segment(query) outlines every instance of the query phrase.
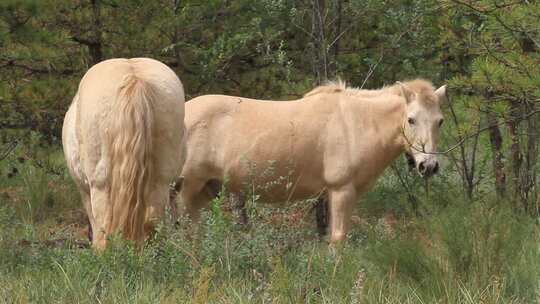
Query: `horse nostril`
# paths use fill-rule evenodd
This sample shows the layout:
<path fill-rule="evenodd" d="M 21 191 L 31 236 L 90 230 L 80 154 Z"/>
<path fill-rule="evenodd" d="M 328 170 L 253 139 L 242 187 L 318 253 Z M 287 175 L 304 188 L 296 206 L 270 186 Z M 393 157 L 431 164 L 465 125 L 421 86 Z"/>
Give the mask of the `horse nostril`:
<path fill-rule="evenodd" d="M 409 168 L 410 169 L 414 169 L 416 167 L 416 163 L 413 156 L 412 157 L 409 153 L 405 153 L 405 155 Z"/>
<path fill-rule="evenodd" d="M 418 170 L 422 173 L 424 173 L 426 169 L 426 168 L 423 161 L 419 163 L 419 165 Z"/>
<path fill-rule="evenodd" d="M 439 170 L 439 166 L 438 162 L 436 162 L 434 167 L 433 170 L 432 174 L 437 174 Z"/>

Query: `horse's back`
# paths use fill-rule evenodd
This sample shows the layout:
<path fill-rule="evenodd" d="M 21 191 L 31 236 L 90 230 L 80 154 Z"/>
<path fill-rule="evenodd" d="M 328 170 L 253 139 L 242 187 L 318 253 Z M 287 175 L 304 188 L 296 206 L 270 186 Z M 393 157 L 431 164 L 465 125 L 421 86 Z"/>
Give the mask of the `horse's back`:
<path fill-rule="evenodd" d="M 246 111 L 245 107 L 242 107 L 247 103 L 258 103 L 259 101 L 252 99 L 240 97 L 224 95 L 203 95 L 190 100 L 185 104 L 186 112 L 190 114 L 185 117 L 186 128 L 189 129 L 198 124 L 205 123 L 203 124 L 214 123 L 232 117 L 239 117 L 246 114 L 248 115 L 253 114 Z"/>
<path fill-rule="evenodd" d="M 180 81 L 174 72 L 164 64 L 156 60 L 148 58 L 134 58 L 130 59 L 118 58 L 103 61 L 91 67 L 83 77 L 80 83 L 78 95 L 81 102 L 81 106 L 89 109 L 94 108 L 106 107 L 115 100 L 118 90 L 126 76 L 133 74 L 142 80 L 157 87 L 161 94 L 166 94 L 168 98 L 158 102 L 164 102 L 177 97 L 184 101 L 184 97 L 183 87 Z"/>

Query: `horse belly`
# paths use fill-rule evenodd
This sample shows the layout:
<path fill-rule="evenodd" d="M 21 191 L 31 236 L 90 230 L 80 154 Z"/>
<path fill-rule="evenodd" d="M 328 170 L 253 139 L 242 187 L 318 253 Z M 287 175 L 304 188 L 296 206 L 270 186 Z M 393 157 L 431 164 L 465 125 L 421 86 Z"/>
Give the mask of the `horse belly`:
<path fill-rule="evenodd" d="M 324 184 L 322 180 L 320 170 L 308 170 L 298 167 L 296 171 L 287 166 L 276 166 L 277 162 L 274 162 L 266 167 L 259 164 L 253 164 L 248 168 L 239 168 L 236 170 L 229 170 L 226 179 L 229 184 L 228 188 L 235 192 L 241 192 L 247 194 L 253 194 L 259 197 L 262 202 L 271 204 L 284 205 L 299 200 L 307 199 L 317 196 L 324 188 Z"/>

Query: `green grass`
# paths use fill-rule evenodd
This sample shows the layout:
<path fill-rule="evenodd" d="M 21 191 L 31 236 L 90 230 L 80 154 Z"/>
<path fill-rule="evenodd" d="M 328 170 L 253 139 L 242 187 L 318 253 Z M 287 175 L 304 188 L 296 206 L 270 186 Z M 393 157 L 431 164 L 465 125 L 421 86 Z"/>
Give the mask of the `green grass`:
<path fill-rule="evenodd" d="M 221 208 L 222 200 L 216 200 L 210 210 L 205 211 L 197 240 L 186 237 L 189 221 L 184 221 L 181 229 L 163 223 L 141 252 L 136 252 L 130 244 L 115 238 L 105 252 L 97 254 L 90 249 L 74 246 L 85 237 L 82 233 L 85 223 L 77 192 L 63 167 L 60 151 L 55 151 L 39 166 L 30 161 L 20 162 L 14 156 L 0 162 L 0 303 L 494 303 L 538 303 L 540 271 L 539 233 L 538 224 L 531 217 L 514 212 L 503 203 L 494 204 L 487 200 L 465 203 L 437 188 L 422 201 L 422 213 L 407 212 L 406 198 L 391 193 L 392 183 L 388 177 L 367 198 L 347 242 L 340 246 L 330 247 L 314 234 L 314 216 L 307 211 L 306 203 L 300 203 L 285 209 L 268 208 L 255 202 L 249 202 L 250 228 L 239 228 L 230 213 Z M 381 198 L 388 199 L 395 195 L 396 208 L 374 207 Z M 397 223 L 391 225 L 380 218 L 389 210 L 397 214 Z M 7 174 L 15 165 L 19 172 L 8 179 Z M 62 243 L 52 244 L 46 241 L 64 239 Z"/>

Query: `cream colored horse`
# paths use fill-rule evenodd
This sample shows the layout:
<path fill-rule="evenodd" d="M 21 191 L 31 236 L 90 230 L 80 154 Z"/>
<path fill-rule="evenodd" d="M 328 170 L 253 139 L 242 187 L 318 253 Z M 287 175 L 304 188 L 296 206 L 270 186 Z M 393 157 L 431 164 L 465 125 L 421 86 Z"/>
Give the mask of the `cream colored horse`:
<path fill-rule="evenodd" d="M 326 192 L 329 200 L 330 230 L 330 240 L 334 242 L 343 240 L 348 230 L 353 205 L 362 194 L 370 189 L 378 177 L 398 155 L 405 152 L 411 155 L 420 174 L 431 177 L 439 168 L 436 154 L 442 117 L 440 106 L 445 98 L 445 86 L 435 90 L 430 82 L 422 80 L 415 80 L 372 91 L 348 88 L 341 83 L 318 87 L 299 100 L 274 102 L 269 101 L 263 102 L 246 98 L 216 95 L 201 96 L 186 103 L 187 159 L 182 172 L 183 179 L 180 196 L 188 215 L 197 221 L 200 208 L 206 206 L 211 198 L 209 186 L 217 181 L 226 183 L 227 188 L 233 193 L 239 194 L 246 188 L 255 189 L 263 201 L 271 203 L 283 203 L 314 197 Z"/>
<path fill-rule="evenodd" d="M 181 82 L 173 71 L 159 61 L 145 58 L 107 60 L 93 66 L 83 77 L 72 103 L 65 117 L 62 137 L 65 156 L 69 170 L 79 189 L 93 232 L 93 247 L 100 249 L 105 247 L 108 235 L 119 231 L 125 238 L 141 243 L 147 235 L 154 221 L 162 215 L 169 199 L 169 182 L 180 173 L 185 156 L 184 119 L 184 92 Z"/>

